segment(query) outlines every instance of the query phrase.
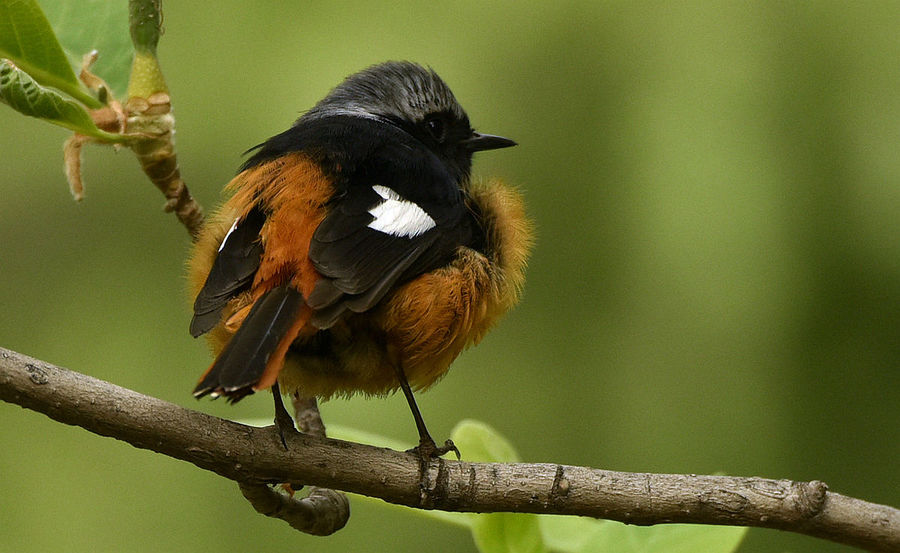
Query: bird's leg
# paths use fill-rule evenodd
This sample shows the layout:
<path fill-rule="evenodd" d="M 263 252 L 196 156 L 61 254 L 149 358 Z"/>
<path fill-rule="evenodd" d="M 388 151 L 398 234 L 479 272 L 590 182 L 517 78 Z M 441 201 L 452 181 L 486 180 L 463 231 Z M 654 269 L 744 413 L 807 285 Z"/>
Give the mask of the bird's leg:
<path fill-rule="evenodd" d="M 435 458 L 438 458 L 451 451 L 455 453 L 458 460 L 460 457 L 460 453 L 457 447 L 453 444 L 452 440 L 447 439 L 443 446 L 438 447 L 430 435 L 427 429 L 405 374 L 402 368 L 399 364 L 394 364 L 399 382 L 413 415 L 419 435 L 420 440 L 419 445 L 411 450 L 417 453 L 425 461 Z"/>
<path fill-rule="evenodd" d="M 272 390 L 275 406 L 275 415 L 274 422 L 285 450 L 288 449 L 286 442 L 286 435 L 297 432 L 294 421 L 286 409 L 283 401 L 277 381 L 272 386 Z"/>
<path fill-rule="evenodd" d="M 301 396 L 298 391 L 291 395 L 294 411 L 294 417 L 297 427 L 301 432 L 315 436 L 326 437 L 326 430 L 319 411 L 316 398 Z"/>

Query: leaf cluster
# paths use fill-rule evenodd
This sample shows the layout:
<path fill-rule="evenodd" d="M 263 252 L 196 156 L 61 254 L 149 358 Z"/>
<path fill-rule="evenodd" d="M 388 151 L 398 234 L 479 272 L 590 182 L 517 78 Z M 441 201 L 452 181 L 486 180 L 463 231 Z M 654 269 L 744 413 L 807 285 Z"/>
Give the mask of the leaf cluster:
<path fill-rule="evenodd" d="M 112 2 L 104 0 L 45 0 L 42 7 L 34 0 L 0 0 L 0 100 L 19 112 L 66 128 L 101 142 L 111 143 L 128 141 L 129 136 L 107 132 L 98 127 L 92 114 L 111 105 L 131 87 L 157 92 L 165 90 L 159 71 L 133 71 L 129 68 L 139 62 L 146 67 L 148 56 L 156 68 L 155 53 L 145 48 L 142 55 L 136 56 L 129 32 L 129 9 L 148 2 Z M 131 18 L 131 25 L 139 24 Z"/>

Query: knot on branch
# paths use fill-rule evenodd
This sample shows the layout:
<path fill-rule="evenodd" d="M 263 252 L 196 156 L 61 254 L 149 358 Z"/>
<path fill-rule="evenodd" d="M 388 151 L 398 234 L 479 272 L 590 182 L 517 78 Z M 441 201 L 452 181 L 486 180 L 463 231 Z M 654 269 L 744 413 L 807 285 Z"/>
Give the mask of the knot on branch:
<path fill-rule="evenodd" d="M 796 506 L 799 516 L 804 519 L 812 518 L 820 513 L 824 507 L 827 495 L 828 487 L 824 482 L 816 480 L 806 482 L 795 482 L 792 484 L 796 497 Z"/>

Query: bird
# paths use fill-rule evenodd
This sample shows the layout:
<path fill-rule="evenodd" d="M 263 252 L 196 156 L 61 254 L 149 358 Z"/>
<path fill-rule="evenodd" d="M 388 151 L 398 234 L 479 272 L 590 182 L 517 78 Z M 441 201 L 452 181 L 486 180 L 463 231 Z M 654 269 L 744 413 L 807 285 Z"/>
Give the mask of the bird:
<path fill-rule="evenodd" d="M 271 389 L 275 397 L 276 421 L 283 443 L 287 425 L 295 431 L 280 394 L 322 399 L 358 394 L 382 396 L 403 390 L 419 432 L 418 453 L 431 459 L 457 450 L 450 440 L 437 447 L 426 427 L 412 392 L 427 389 L 444 376 L 462 350 L 479 342 L 488 330 L 520 300 L 534 231 L 519 190 L 498 179 L 472 179 L 473 153 L 516 146 L 512 139 L 476 132 L 447 84 L 430 68 L 406 60 L 376 64 L 349 76 L 285 130 L 244 153 L 251 154 L 225 189 L 232 195 L 204 225 L 189 260 L 190 285 L 194 301 L 190 332 L 194 338 L 206 334 L 215 359 L 194 388 L 194 397 L 223 397 L 233 403 L 257 391 Z"/>

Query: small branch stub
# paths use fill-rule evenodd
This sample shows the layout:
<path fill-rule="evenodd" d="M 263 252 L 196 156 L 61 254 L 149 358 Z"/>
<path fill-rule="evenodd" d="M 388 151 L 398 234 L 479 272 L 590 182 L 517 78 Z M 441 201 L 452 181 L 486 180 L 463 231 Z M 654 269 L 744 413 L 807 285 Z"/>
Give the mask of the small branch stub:
<path fill-rule="evenodd" d="M 242 494 L 251 504 L 257 512 L 266 516 L 283 520 L 295 529 L 308 534 L 320 536 L 330 535 L 344 527 L 349 518 L 350 512 L 349 501 L 345 495 L 328 489 L 312 487 L 307 496 L 301 499 L 296 499 L 287 494 L 280 493 L 263 484 L 237 482 Z"/>

